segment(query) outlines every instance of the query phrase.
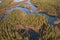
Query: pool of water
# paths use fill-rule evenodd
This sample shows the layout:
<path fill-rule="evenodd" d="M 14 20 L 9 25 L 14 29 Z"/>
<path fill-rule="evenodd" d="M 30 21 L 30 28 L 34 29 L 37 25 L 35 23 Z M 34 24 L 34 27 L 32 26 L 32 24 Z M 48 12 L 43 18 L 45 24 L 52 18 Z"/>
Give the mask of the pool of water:
<path fill-rule="evenodd" d="M 25 0 L 23 0 L 14 0 L 14 2 L 21 2 Z"/>
<path fill-rule="evenodd" d="M 50 16 L 43 12 L 34 12 L 34 14 L 41 14 L 41 15 L 46 17 L 47 19 L 49 24 L 51 25 L 55 25 L 53 22 L 57 20 L 59 18 L 56 16 Z"/>
<path fill-rule="evenodd" d="M 4 14 L 1 19 L 3 22 L 9 15 L 8 14 Z"/>
<path fill-rule="evenodd" d="M 28 40 L 39 40 L 40 36 L 40 33 L 33 31 L 35 30 L 30 29 L 28 32 L 30 36 L 30 39 Z"/>
<path fill-rule="evenodd" d="M 26 8 L 18 7 L 13 7 L 15 8 L 11 8 L 6 11 L 9 12 L 10 12 L 16 9 L 24 11 L 28 14 L 31 12 Z"/>

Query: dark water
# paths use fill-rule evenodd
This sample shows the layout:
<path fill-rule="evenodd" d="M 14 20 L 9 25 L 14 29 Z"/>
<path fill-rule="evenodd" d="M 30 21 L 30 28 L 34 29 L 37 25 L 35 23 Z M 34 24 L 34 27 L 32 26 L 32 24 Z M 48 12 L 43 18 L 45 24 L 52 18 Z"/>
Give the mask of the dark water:
<path fill-rule="evenodd" d="M 8 14 L 4 14 L 1 19 L 3 22 L 9 15 Z"/>
<path fill-rule="evenodd" d="M 40 33 L 33 31 L 35 30 L 30 29 L 28 32 L 30 36 L 30 39 L 28 40 L 39 40 L 40 36 Z"/>
<path fill-rule="evenodd" d="M 50 16 L 43 12 L 34 12 L 34 14 L 41 14 L 41 15 L 46 17 L 48 22 L 50 25 L 54 25 L 54 23 L 52 23 L 58 19 L 58 17 L 56 16 Z"/>
<path fill-rule="evenodd" d="M 53 22 L 57 20 L 59 18 L 56 16 L 53 17 L 48 15 L 43 12 L 39 12 L 41 15 L 46 16 L 47 19 L 49 24 L 51 25 L 55 25 L 54 24 Z"/>
<path fill-rule="evenodd" d="M 15 8 L 11 8 L 6 11 L 9 12 L 10 12 L 16 9 L 24 11 L 28 14 L 30 13 L 28 9 L 27 8 L 17 7 L 13 7 Z"/>
<path fill-rule="evenodd" d="M 43 12 L 36 12 L 36 7 L 31 4 L 31 2 L 27 5 L 31 6 L 34 14 L 40 14 L 44 16 L 46 16 L 47 19 L 49 24 L 53 25 L 53 22 L 58 19 L 57 17 L 53 17 L 49 16 Z M 30 40 L 38 40 L 40 36 L 39 33 L 34 32 L 36 31 L 30 30 L 28 32 L 30 36 Z M 5 11 L 10 12 L 16 9 L 25 11 L 27 14 L 31 14 L 30 13 L 29 9 L 16 6 L 17 7 L 7 9 L 7 10 Z M 2 17 L 2 20 L 4 20 L 10 15 L 6 14 Z M 24 31 L 25 30 L 20 31 L 23 33 Z"/>
<path fill-rule="evenodd" d="M 29 40 L 39 40 L 40 38 L 40 33 L 39 32 L 35 32 L 35 31 L 31 29 L 28 31 L 27 32 L 29 36 Z M 24 36 L 24 34 L 26 31 L 27 30 L 23 29 L 20 31 Z"/>

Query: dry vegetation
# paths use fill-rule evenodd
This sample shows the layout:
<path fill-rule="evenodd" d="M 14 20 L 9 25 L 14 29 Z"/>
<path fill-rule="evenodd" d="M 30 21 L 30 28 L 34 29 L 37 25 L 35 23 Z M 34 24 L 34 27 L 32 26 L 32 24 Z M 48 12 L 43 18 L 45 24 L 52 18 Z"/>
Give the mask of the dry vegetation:
<path fill-rule="evenodd" d="M 39 14 L 27 14 L 24 11 L 18 10 L 16 9 L 11 12 L 6 13 L 6 11 L 5 10 L 8 9 L 11 5 L 10 2 L 12 2 L 12 0 L 5 0 L 5 1 L 3 1 L 3 3 L 0 4 L 0 9 L 2 9 L 2 10 L 0 10 L 0 17 L 2 17 L 5 13 L 9 15 L 4 21 L 3 20 L 0 20 L 0 40 L 29 40 L 29 37 L 30 35 L 28 33 L 29 30 L 31 29 L 34 30 L 35 32 L 39 32 L 40 29 L 40 37 L 42 40 L 60 40 L 60 30 L 58 29 L 58 27 L 53 27 L 53 26 L 51 26 L 48 24 L 46 17 Z M 59 9 L 57 9 L 58 6 L 60 8 L 59 3 L 60 1 L 58 0 L 59 2 L 58 2 L 54 0 L 54 1 L 52 1 L 52 3 L 50 2 L 51 0 L 47 2 L 47 0 L 43 1 L 42 0 L 37 0 L 37 1 L 36 0 L 32 0 L 32 2 L 34 5 L 38 6 L 38 9 L 37 10 L 43 9 L 44 11 L 47 12 L 48 11 L 50 13 L 52 12 L 52 13 L 57 13 L 59 11 Z M 25 29 L 26 31 L 25 33 L 21 33 L 21 31 L 22 29 Z M 49 5 L 50 3 L 54 5 Z M 54 4 L 57 3 L 57 4 Z M 12 4 L 15 5 L 15 4 Z M 47 4 L 47 3 L 49 3 Z M 56 6 L 56 5 L 58 5 Z M 42 6 L 40 7 L 40 6 Z M 46 1 L 46 2 L 45 1 Z M 55 2 L 54 1 L 55 1 Z M 44 4 L 45 4 L 45 5 Z M 48 6 L 49 5 L 49 6 Z M 47 7 L 47 8 L 46 8 Z M 45 9 L 45 10 L 44 9 Z M 45 11 L 46 10 L 46 11 Z"/>
<path fill-rule="evenodd" d="M 30 31 L 26 29 L 31 29 L 35 31 L 37 30 L 37 32 L 38 32 L 40 28 L 40 35 L 41 39 L 46 40 L 60 40 L 60 32 L 58 28 L 57 27 L 49 26 L 49 24 L 48 24 L 46 19 L 45 16 L 43 16 L 39 14 L 35 15 L 36 14 L 27 14 L 23 11 L 17 10 L 18 9 L 11 11 L 13 12 L 7 13 L 10 15 L 5 19 L 7 20 L 3 21 L 1 19 L 0 24 L 0 39 L 3 40 L 29 40 L 29 36 L 28 31 Z M 24 29 L 28 32 L 23 33 L 19 32 L 23 29 Z M 24 35 L 24 36 L 23 37 L 23 35 Z"/>
<path fill-rule="evenodd" d="M 59 15 L 60 11 L 60 0 L 36 0 L 38 1 L 34 0 L 31 0 L 31 1 L 34 5 L 38 7 L 37 11 L 38 9 L 42 10 L 48 14 L 48 15 L 55 16 Z"/>

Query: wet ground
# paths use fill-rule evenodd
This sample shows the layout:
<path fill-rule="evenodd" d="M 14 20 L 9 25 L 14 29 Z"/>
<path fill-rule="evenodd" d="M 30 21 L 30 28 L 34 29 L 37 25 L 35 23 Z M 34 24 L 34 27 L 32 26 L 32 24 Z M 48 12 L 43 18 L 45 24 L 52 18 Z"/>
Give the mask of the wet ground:
<path fill-rule="evenodd" d="M 34 14 L 40 14 L 44 16 L 46 16 L 47 19 L 49 24 L 52 25 L 54 25 L 53 22 L 58 19 L 56 16 L 52 17 L 48 15 L 43 12 L 36 12 L 36 7 L 35 6 L 31 4 L 32 3 L 28 1 L 28 5 L 31 6 Z M 30 30 L 28 32 L 30 36 L 30 40 L 38 40 L 40 36 L 39 33 L 34 32 L 36 31 Z M 21 7 L 15 6 L 15 7 L 7 9 L 7 10 L 5 11 L 10 12 L 16 9 L 25 11 L 27 14 L 31 14 L 30 13 L 29 9 Z M 7 14 L 6 14 L 2 17 L 3 22 L 9 15 Z M 23 33 L 25 30 L 22 30 Z"/>

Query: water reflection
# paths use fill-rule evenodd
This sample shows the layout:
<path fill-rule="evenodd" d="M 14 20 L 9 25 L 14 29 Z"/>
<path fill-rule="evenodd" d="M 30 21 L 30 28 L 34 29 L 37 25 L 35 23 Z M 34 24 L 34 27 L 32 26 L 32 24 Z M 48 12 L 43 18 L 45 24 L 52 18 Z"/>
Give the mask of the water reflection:
<path fill-rule="evenodd" d="M 11 8 L 6 11 L 9 12 L 10 12 L 16 9 L 24 11 L 28 14 L 31 12 L 26 8 L 18 7 L 13 7 L 15 8 Z"/>
<path fill-rule="evenodd" d="M 9 15 L 8 14 L 4 14 L 1 19 L 3 22 Z"/>
<path fill-rule="evenodd" d="M 23 0 L 14 0 L 14 2 L 21 2 L 25 0 Z"/>
<path fill-rule="evenodd" d="M 30 36 L 30 39 L 28 40 L 39 40 L 40 36 L 40 34 L 39 33 L 34 31 L 35 30 L 30 29 L 28 32 Z"/>
<path fill-rule="evenodd" d="M 54 25 L 54 21 L 55 21 L 59 18 L 56 16 L 53 17 L 48 15 L 43 12 L 40 12 L 38 13 L 44 16 L 46 16 L 47 19 L 49 24 L 52 25 Z"/>
<path fill-rule="evenodd" d="M 56 16 L 50 16 L 47 14 L 43 12 L 34 12 L 34 14 L 41 14 L 41 15 L 46 17 L 48 21 L 48 22 L 50 25 L 54 25 L 54 21 L 55 21 L 59 18 Z"/>

